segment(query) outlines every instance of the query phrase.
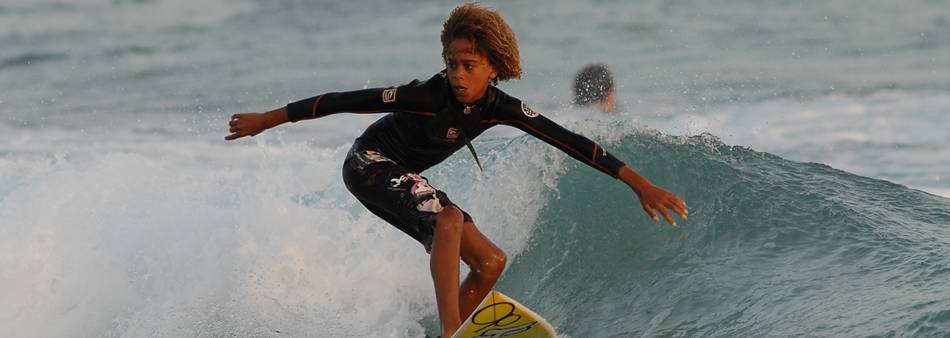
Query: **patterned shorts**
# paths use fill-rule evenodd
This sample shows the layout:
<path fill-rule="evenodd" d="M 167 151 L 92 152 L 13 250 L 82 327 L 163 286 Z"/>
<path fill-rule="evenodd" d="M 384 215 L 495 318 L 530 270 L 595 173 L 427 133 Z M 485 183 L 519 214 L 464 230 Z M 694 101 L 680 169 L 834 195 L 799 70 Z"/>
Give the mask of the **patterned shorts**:
<path fill-rule="evenodd" d="M 429 185 L 427 179 L 395 162 L 376 151 L 353 148 L 347 155 L 343 167 L 343 179 L 347 188 L 368 210 L 420 242 L 428 250 L 431 246 L 434 233 L 436 214 L 446 207 L 455 206 L 443 192 Z M 462 209 L 465 222 L 473 222 L 471 216 Z"/>

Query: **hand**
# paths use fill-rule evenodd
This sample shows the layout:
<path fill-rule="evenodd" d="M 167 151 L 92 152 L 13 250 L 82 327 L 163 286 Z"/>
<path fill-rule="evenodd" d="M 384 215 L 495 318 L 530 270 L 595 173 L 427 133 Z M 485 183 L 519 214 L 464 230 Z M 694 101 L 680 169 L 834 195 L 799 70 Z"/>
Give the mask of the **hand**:
<path fill-rule="evenodd" d="M 654 185 L 638 174 L 625 166 L 620 169 L 619 178 L 635 191 L 645 212 L 655 220 L 659 220 L 657 210 L 674 228 L 678 225 L 670 215 L 668 209 L 680 215 L 684 220 L 688 218 L 688 211 L 686 207 L 686 203 L 679 197 L 672 193 Z"/>
<path fill-rule="evenodd" d="M 670 192 L 651 184 L 647 183 L 638 194 L 641 205 L 646 212 L 655 220 L 659 220 L 657 213 L 658 210 L 663 216 L 674 228 L 677 227 L 677 223 L 670 215 L 669 210 L 678 213 L 683 220 L 688 219 L 688 211 L 684 200 Z"/>
<path fill-rule="evenodd" d="M 268 128 L 267 122 L 266 113 L 240 113 L 232 115 L 232 116 L 229 122 L 231 134 L 226 136 L 225 140 L 233 140 L 247 136 L 255 136 Z"/>

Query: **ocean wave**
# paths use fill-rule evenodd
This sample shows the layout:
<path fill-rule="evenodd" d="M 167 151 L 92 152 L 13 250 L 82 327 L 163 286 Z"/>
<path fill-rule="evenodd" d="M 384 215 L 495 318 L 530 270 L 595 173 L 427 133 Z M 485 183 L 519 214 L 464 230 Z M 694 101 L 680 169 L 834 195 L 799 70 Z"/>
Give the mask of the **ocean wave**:
<path fill-rule="evenodd" d="M 529 136 L 488 135 L 475 141 L 487 169 L 481 173 L 465 151 L 423 174 L 474 216 L 479 228 L 509 254 L 511 264 L 497 287 L 541 313 L 570 337 L 654 336 L 869 335 L 927 335 L 950 332 L 947 315 L 950 266 L 950 200 L 882 180 L 854 175 L 822 164 L 796 162 L 745 147 L 727 145 L 708 133 L 690 137 L 671 136 L 620 121 L 578 120 L 564 124 L 592 137 L 651 181 L 686 198 L 692 213 L 675 229 L 647 218 L 629 188 Z M 434 333 L 436 313 L 426 255 L 420 245 L 362 208 L 343 186 L 338 172 L 348 144 L 323 149 L 274 133 L 237 143 L 138 137 L 133 144 L 67 149 L 43 157 L 13 156 L 0 160 L 0 291 L 0 335 L 37 336 L 85 335 L 102 336 L 275 336 L 293 335 L 413 337 Z"/>
<path fill-rule="evenodd" d="M 0 69 L 9 68 L 28 66 L 44 62 L 62 60 L 67 59 L 70 55 L 67 53 L 53 52 L 27 52 L 0 60 Z"/>
<path fill-rule="evenodd" d="M 552 196 L 541 213 L 529 247 L 512 264 L 499 285 L 527 304 L 532 304 L 562 332 L 574 337 L 657 336 L 806 336 L 940 335 L 950 332 L 950 321 L 943 311 L 949 306 L 947 277 L 950 269 L 950 200 L 889 182 L 855 175 L 820 164 L 796 162 L 742 147 L 725 145 L 712 136 L 676 137 L 642 134 L 625 136 L 612 150 L 645 176 L 687 199 L 691 217 L 676 229 L 649 220 L 628 188 L 584 167 L 572 169 L 558 179 L 558 198 Z"/>

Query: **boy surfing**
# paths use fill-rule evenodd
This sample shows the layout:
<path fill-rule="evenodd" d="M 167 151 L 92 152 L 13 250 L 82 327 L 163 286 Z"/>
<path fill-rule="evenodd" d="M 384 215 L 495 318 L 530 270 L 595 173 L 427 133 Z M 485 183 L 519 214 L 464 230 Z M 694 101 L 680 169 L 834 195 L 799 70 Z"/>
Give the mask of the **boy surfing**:
<path fill-rule="evenodd" d="M 639 198 L 642 208 L 656 221 L 661 216 L 676 227 L 671 211 L 687 219 L 686 203 L 677 196 L 652 184 L 591 140 L 570 131 L 532 110 L 527 104 L 495 87 L 497 82 L 521 78 L 521 69 L 517 41 L 514 33 L 497 11 L 472 3 L 467 3 L 454 9 L 443 25 L 441 36 L 444 70 L 423 81 L 416 80 L 400 86 L 327 93 L 292 103 L 272 111 L 234 114 L 231 118 L 228 141 L 255 135 L 284 123 L 318 118 L 337 113 L 385 113 L 355 140 L 343 163 L 343 180 L 349 191 L 371 212 L 418 241 L 430 254 L 430 268 L 435 290 L 443 337 L 450 337 L 491 290 L 503 271 L 506 263 L 506 254 L 479 231 L 473 217 L 452 201 L 445 192 L 435 188 L 420 174 L 466 146 L 479 161 L 470 142 L 487 129 L 497 125 L 508 125 L 519 129 L 559 149 L 568 155 L 628 185 Z M 467 277 L 459 283 L 459 259 L 471 267 Z"/>

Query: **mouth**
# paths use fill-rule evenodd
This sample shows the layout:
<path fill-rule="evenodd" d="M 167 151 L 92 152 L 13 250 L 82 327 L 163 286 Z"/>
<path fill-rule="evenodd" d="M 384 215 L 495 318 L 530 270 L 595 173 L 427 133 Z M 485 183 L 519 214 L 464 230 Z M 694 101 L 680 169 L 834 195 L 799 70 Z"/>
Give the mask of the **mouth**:
<path fill-rule="evenodd" d="M 464 96 L 467 92 L 468 88 L 463 86 L 453 86 L 452 89 L 456 96 Z"/>

